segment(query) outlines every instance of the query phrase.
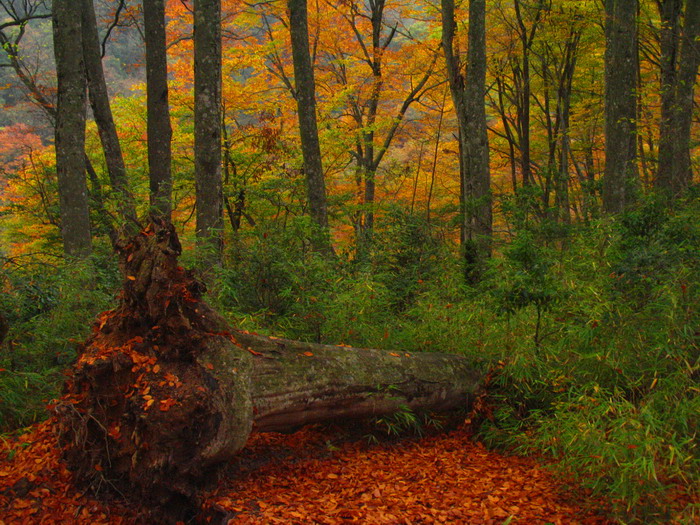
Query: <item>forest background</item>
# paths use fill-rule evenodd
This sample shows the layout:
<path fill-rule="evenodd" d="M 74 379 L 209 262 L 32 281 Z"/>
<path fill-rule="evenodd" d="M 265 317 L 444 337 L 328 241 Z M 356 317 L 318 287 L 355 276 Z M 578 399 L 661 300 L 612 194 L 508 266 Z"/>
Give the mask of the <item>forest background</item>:
<path fill-rule="evenodd" d="M 221 105 L 213 120 L 220 136 L 221 197 L 211 243 L 202 242 L 195 137 L 194 5 L 187 0 L 164 3 L 171 159 L 172 196 L 167 200 L 184 248 L 183 265 L 198 268 L 209 286 L 208 299 L 239 328 L 314 342 L 462 353 L 484 368 L 499 366 L 477 436 L 491 446 L 555 457 L 561 470 L 609 500 L 616 515 L 627 521 L 669 521 L 671 496 L 679 490 L 697 495 L 698 478 L 700 222 L 697 179 L 700 114 L 695 88 L 699 60 L 700 1 L 489 0 L 485 2 L 308 1 L 308 34 L 325 205 L 317 206 L 308 184 L 310 169 L 299 135 L 301 86 L 290 35 L 290 2 L 221 1 Z M 0 140 L 2 204 L 0 426 L 6 433 L 41 419 L 97 313 L 112 305 L 121 282 L 111 240 L 130 225 L 129 201 L 139 217 L 157 210 L 149 148 L 145 42 L 153 32 L 144 26 L 143 10 L 159 2 L 94 1 L 106 85 L 123 158 L 123 181 L 110 172 L 92 104 L 87 104 L 84 181 L 87 213 L 81 244 L 70 246 L 66 239 L 67 209 L 61 195 L 54 143 L 57 89 L 51 1 L 0 0 L 1 89 Z M 692 524 L 700 515 L 699 505 L 689 504 L 676 518 Z M 471 89 L 481 109 L 460 100 Z"/>

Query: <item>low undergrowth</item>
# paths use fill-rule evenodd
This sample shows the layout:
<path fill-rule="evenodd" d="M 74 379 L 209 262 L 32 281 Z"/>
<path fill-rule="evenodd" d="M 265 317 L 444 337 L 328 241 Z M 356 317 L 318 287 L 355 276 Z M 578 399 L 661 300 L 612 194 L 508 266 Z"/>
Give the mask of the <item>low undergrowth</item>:
<path fill-rule="evenodd" d="M 4 290 L 0 297 L 0 313 L 7 321 L 8 331 L 0 346 L 0 431 L 20 428 L 45 418 L 47 401 L 55 398 L 64 378 L 63 371 L 76 359 L 78 343 L 86 338 L 98 313 L 110 307 L 116 293 L 119 279 L 115 257 L 104 247 L 89 260 L 81 263 L 67 263 L 57 258 L 45 255 L 39 256 L 0 257 L 0 284 Z"/>
<path fill-rule="evenodd" d="M 333 259 L 313 251 L 307 221 L 293 221 L 284 229 L 266 228 L 263 223 L 230 239 L 224 266 L 214 271 L 208 300 L 239 328 L 316 342 L 386 348 L 464 353 L 485 367 L 501 362 L 478 417 L 478 437 L 489 446 L 552 457 L 562 475 L 608 499 L 616 517 L 625 523 L 696 523 L 700 516 L 697 489 L 699 481 L 698 423 L 700 408 L 700 203 L 693 196 L 672 212 L 652 197 L 618 218 L 567 227 L 509 217 L 509 235 L 499 240 L 482 283 L 467 286 L 457 251 L 435 226 L 398 209 L 389 212 L 378 225 L 372 248 L 359 260 L 339 250 Z M 59 371 L 75 357 L 75 340 L 83 340 L 96 313 L 111 306 L 118 276 L 113 262 L 107 255 L 92 262 L 89 271 L 61 265 L 15 267 L 6 260 L 3 271 L 5 293 L 0 308 L 11 325 L 0 359 L 0 426 L 6 430 L 28 424 L 40 417 L 43 400 L 52 397 L 61 378 Z M 402 421 L 384 421 L 388 433 L 401 426 Z"/>

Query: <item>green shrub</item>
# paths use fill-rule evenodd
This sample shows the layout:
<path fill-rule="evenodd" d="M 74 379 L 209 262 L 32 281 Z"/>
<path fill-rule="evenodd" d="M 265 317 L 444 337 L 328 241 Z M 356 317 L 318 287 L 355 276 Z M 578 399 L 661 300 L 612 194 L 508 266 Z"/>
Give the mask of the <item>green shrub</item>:
<path fill-rule="evenodd" d="M 413 351 L 440 351 L 464 354 L 485 371 L 499 361 L 505 363 L 490 385 L 487 411 L 477 433 L 490 446 L 513 449 L 523 453 L 546 453 L 557 459 L 554 467 L 609 501 L 623 523 L 667 523 L 671 518 L 668 494 L 680 486 L 690 491 L 700 485 L 698 440 L 700 404 L 700 199 L 692 197 L 668 210 L 665 203 L 650 196 L 624 214 L 571 227 L 544 221 L 536 192 L 524 192 L 504 203 L 513 237 L 499 246 L 481 283 L 467 285 L 456 247 L 437 236 L 435 226 L 400 209 L 390 209 L 378 219 L 371 251 L 358 261 L 343 255 L 330 256 L 313 250 L 315 230 L 308 218 L 289 219 L 282 228 L 275 222 L 241 230 L 228 245 L 223 267 L 207 273 L 211 278 L 209 299 L 236 327 L 311 341 Z M 1 307 L 12 326 L 7 349 L 0 359 L 0 424 L 6 428 L 35 421 L 60 380 L 59 370 L 75 357 L 75 341 L 84 339 L 96 313 L 110 304 L 118 279 L 113 257 L 107 253 L 83 267 L 37 264 L 20 267 L 4 266 Z M 389 435 L 416 422 L 406 411 L 378 422 Z M 698 510 L 691 507 L 672 517 L 691 523 Z"/>
<path fill-rule="evenodd" d="M 700 217 L 697 201 L 690 201 L 670 212 L 651 197 L 615 220 L 594 223 L 573 237 L 557 264 L 551 256 L 545 273 L 536 263 L 545 253 L 543 248 L 519 247 L 517 241 L 505 251 L 505 260 L 499 263 L 501 284 L 492 276 L 497 303 L 511 307 L 504 327 L 514 336 L 503 339 L 511 344 L 505 367 L 493 383 L 491 391 L 491 414 L 480 427 L 480 435 L 490 445 L 517 449 L 524 453 L 544 451 L 557 458 L 556 468 L 610 501 L 619 518 L 626 522 L 663 523 L 670 521 L 669 492 L 680 486 L 692 492 L 700 485 L 698 462 L 700 350 L 700 260 L 698 256 Z M 527 334 L 537 330 L 527 318 L 528 299 L 546 297 L 546 291 L 557 298 L 546 303 L 549 326 L 538 350 L 527 344 Z M 513 293 L 513 283 L 535 290 L 536 294 Z M 692 506 L 674 517 L 692 522 Z"/>
<path fill-rule="evenodd" d="M 97 313 L 111 307 L 118 281 L 116 263 L 106 250 L 83 262 L 66 263 L 60 260 L 54 263 L 6 260 L 2 277 L 5 291 L 0 304 L 10 327 L 0 358 L 0 390 L 0 430 L 27 425 L 43 415 L 45 402 L 55 397 L 62 379 L 62 372 L 77 356 L 77 344 L 87 338 Z"/>

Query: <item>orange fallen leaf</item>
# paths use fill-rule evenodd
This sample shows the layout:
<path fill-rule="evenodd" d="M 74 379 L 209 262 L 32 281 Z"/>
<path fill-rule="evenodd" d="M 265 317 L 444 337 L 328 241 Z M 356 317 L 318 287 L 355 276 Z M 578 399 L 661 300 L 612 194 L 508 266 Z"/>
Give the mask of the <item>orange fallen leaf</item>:
<path fill-rule="evenodd" d="M 250 347 L 247 347 L 246 350 L 252 354 L 258 356 L 262 356 L 263 354 L 254 350 Z"/>
<path fill-rule="evenodd" d="M 160 401 L 160 408 L 159 406 L 160 411 L 166 412 L 167 411 L 173 406 L 177 403 L 174 399 L 170 398 L 163 400 Z"/>

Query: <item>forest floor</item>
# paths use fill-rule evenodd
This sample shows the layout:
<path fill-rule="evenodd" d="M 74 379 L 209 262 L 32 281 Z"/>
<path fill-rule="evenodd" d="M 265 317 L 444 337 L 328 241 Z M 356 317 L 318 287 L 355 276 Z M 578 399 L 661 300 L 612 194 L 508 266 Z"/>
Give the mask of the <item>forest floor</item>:
<path fill-rule="evenodd" d="M 216 516 L 211 523 L 246 524 L 424 524 L 431 523 L 494 524 L 611 524 L 598 502 L 561 483 L 536 459 L 502 455 L 487 450 L 463 429 L 420 438 L 371 443 L 360 433 L 327 426 L 304 428 L 293 434 L 254 434 L 236 462 L 232 462 L 224 479 L 206 496 L 204 515 Z M 35 426 L 26 434 L 3 444 L 0 450 L 0 524 L 76 524 L 123 524 L 140 523 L 141 509 L 114 500 L 102 502 L 80 492 L 72 482 L 71 475 L 61 459 L 54 425 L 50 420 Z"/>

